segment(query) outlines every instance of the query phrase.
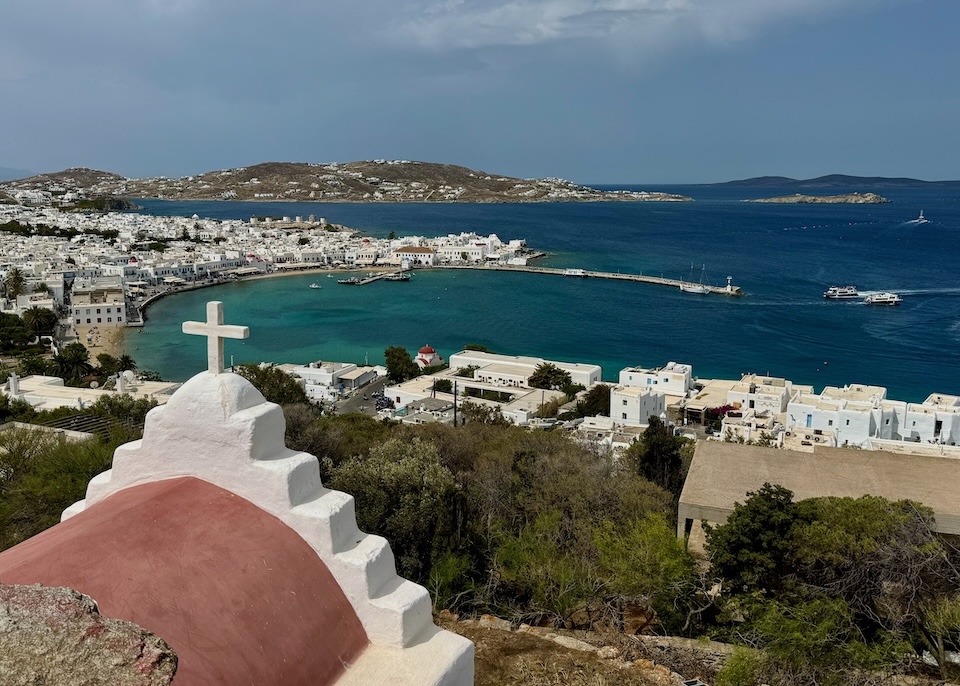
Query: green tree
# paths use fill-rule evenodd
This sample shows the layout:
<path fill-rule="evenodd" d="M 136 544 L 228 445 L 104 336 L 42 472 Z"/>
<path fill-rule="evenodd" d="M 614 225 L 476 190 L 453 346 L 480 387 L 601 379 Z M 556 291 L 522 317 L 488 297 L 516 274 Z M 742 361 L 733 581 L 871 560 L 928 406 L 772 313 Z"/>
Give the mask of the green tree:
<path fill-rule="evenodd" d="M 0 549 L 8 548 L 59 522 L 63 510 L 83 497 L 90 479 L 110 467 L 116 442 L 105 443 L 96 438 L 78 442 L 59 441 L 50 433 L 27 429 L 15 429 L 0 432 L 0 532 Z"/>
<path fill-rule="evenodd" d="M 34 286 L 33 291 L 35 293 L 44 293 L 51 294 L 51 289 L 47 284 L 43 282 L 39 282 Z"/>
<path fill-rule="evenodd" d="M 674 436 L 672 430 L 657 417 L 650 417 L 648 426 L 638 441 L 629 447 L 625 453 L 625 459 L 639 475 L 653 482 L 678 497 L 683 487 L 683 461 L 681 452 L 684 440 Z"/>
<path fill-rule="evenodd" d="M 385 350 L 385 356 L 388 379 L 396 384 L 406 380 L 420 375 L 420 369 L 412 359 L 407 351 L 404 347 L 392 346 Z"/>
<path fill-rule="evenodd" d="M 589 560 L 573 547 L 562 525 L 563 514 L 557 510 L 539 515 L 516 535 L 507 534 L 496 551 L 495 568 L 507 594 L 526 602 L 528 614 L 549 616 L 562 625 L 566 623 L 573 612 L 583 606 L 586 601 L 593 596 L 592 571 Z"/>
<path fill-rule="evenodd" d="M 693 560 L 686 550 L 684 542 L 678 539 L 674 528 L 663 514 L 652 512 L 641 518 L 632 518 L 621 524 L 608 520 L 599 523 L 594 533 L 594 541 L 597 551 L 598 566 L 606 586 L 608 595 L 649 604 L 660 617 L 661 624 L 671 619 L 671 624 L 678 626 L 681 622 L 674 602 L 676 586 L 689 582 L 694 572 Z"/>
<path fill-rule="evenodd" d="M 566 371 L 551 363 L 545 363 L 538 365 L 528 380 L 528 385 L 533 388 L 554 389 L 560 389 L 572 383 L 571 375 Z"/>
<path fill-rule="evenodd" d="M 0 312 L 0 351 L 11 351 L 26 346 L 30 338 L 30 332 L 28 331 L 21 318 L 13 314 Z"/>
<path fill-rule="evenodd" d="M 15 299 L 26 292 L 26 279 L 21 269 L 14 267 L 7 274 L 3 282 L 3 289 L 5 297 L 11 300 Z"/>
<path fill-rule="evenodd" d="M 386 537 L 395 551 L 398 571 L 401 575 L 423 583 L 432 567 L 449 549 L 460 507 L 460 492 L 451 472 L 442 464 L 434 444 L 417 439 L 406 441 L 392 439 L 373 448 L 368 457 L 351 459 L 333 471 L 330 487 L 350 493 L 356 498 L 357 521 L 360 528 Z"/>
<path fill-rule="evenodd" d="M 748 492 L 745 503 L 736 503 L 725 524 L 714 527 L 705 526 L 706 542 L 713 574 L 723 579 L 724 587 L 733 593 L 776 592 L 783 588 L 785 576 L 793 571 L 790 561 L 794 543 L 793 534 L 800 516 L 791 491 L 781 486 L 765 483 L 757 492 Z"/>
<path fill-rule="evenodd" d="M 99 377 L 106 377 L 115 374 L 119 371 L 118 359 L 107 353 L 101 353 L 97 355 L 97 360 L 99 368 Z"/>
<path fill-rule="evenodd" d="M 840 686 L 881 683 L 879 676 L 896 671 L 910 653 L 910 645 L 888 633 L 871 642 L 866 640 L 861 628 L 857 626 L 847 605 L 841 600 L 818 599 L 793 605 L 772 601 L 766 602 L 757 609 L 757 617 L 741 630 L 746 643 L 755 650 L 741 652 L 730 659 L 717 679 L 718 686 L 758 686 L 762 684 L 814 684 L 826 686 Z"/>
<path fill-rule="evenodd" d="M 309 399 L 298 380 L 278 367 L 272 366 L 262 366 L 250 364 L 244 364 L 237 367 L 237 373 L 252 383 L 263 395 L 266 400 L 282 405 L 294 403 L 309 403 Z"/>
<path fill-rule="evenodd" d="M 83 344 L 76 342 L 67 345 L 58 354 L 54 355 L 49 368 L 52 374 L 61 378 L 70 383 L 79 383 L 86 376 L 91 373 L 93 368 L 89 361 L 89 353 Z"/>
<path fill-rule="evenodd" d="M 137 371 L 138 365 L 130 355 L 126 354 L 122 354 L 117 359 L 118 371 Z"/>
<path fill-rule="evenodd" d="M 459 417 L 462 423 L 474 423 L 498 425 L 505 425 L 509 424 L 499 407 L 493 407 L 469 401 L 464 401 L 458 406 Z"/>
<path fill-rule="evenodd" d="M 49 309 L 37 306 L 32 306 L 23 311 L 21 317 L 27 330 L 35 336 L 52 333 L 58 321 L 56 314 Z"/>
<path fill-rule="evenodd" d="M 46 373 L 48 365 L 47 361 L 41 356 L 37 354 L 31 354 L 20 357 L 17 373 L 22 376 L 37 375 L 42 375 Z"/>
<path fill-rule="evenodd" d="M 926 602 L 923 611 L 923 616 L 918 632 L 923 644 L 937 663 L 941 678 L 945 680 L 955 676 L 960 670 L 948 659 L 947 652 L 960 646 L 960 594 L 951 594 Z"/>
<path fill-rule="evenodd" d="M 938 598 L 951 595 L 960 583 L 960 573 L 944 542 L 935 532 L 933 510 L 910 501 L 892 501 L 876 496 L 864 496 L 856 499 L 828 497 L 804 500 L 797 504 L 798 519 L 793 531 L 793 549 L 789 558 L 798 587 L 807 593 L 814 592 L 828 597 L 841 599 L 848 604 L 855 620 L 868 632 L 877 626 L 890 631 L 899 631 L 913 624 L 922 625 L 925 607 L 936 603 Z"/>
<path fill-rule="evenodd" d="M 144 397 L 135 397 L 127 393 L 119 394 L 101 395 L 94 404 L 90 407 L 90 411 L 94 414 L 112 418 L 129 424 L 142 426 L 149 411 L 159 405 L 155 399 Z"/>
<path fill-rule="evenodd" d="M 493 353 L 493 351 L 486 346 L 479 344 L 473 343 L 469 343 L 464 346 L 464 350 L 475 351 L 489 353 Z"/>
<path fill-rule="evenodd" d="M 604 384 L 598 384 L 593 387 L 577 402 L 576 409 L 576 414 L 581 417 L 596 416 L 610 416 L 610 398 L 611 386 Z"/>

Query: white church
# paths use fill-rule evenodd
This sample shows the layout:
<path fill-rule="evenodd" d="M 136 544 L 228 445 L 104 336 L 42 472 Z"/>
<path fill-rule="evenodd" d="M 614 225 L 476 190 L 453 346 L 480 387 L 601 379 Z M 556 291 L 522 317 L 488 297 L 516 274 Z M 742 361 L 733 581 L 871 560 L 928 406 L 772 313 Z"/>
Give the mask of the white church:
<path fill-rule="evenodd" d="M 248 337 L 248 327 L 224 325 L 222 303 L 210 302 L 206 322 L 185 322 L 182 331 L 208 337 L 208 369 L 191 378 L 163 405 L 149 412 L 142 439 L 117 448 L 112 469 L 91 479 L 84 499 L 64 511 L 61 523 L 0 554 L 0 583 L 68 587 L 94 598 L 102 615 L 134 622 L 168 642 L 180 659 L 174 683 L 180 686 L 207 686 L 212 684 L 461 686 L 474 683 L 474 644 L 433 624 L 430 598 L 424 588 L 398 576 L 389 542 L 357 529 L 353 496 L 326 488 L 321 482 L 317 458 L 284 446 L 284 414 L 243 377 L 224 371 L 223 340 Z"/>

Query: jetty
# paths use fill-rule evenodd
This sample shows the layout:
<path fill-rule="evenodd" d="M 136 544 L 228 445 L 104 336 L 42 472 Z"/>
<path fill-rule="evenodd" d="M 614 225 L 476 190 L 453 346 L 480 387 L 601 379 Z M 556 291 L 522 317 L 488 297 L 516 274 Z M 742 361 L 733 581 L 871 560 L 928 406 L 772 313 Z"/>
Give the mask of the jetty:
<path fill-rule="evenodd" d="M 677 289 L 682 285 L 690 283 L 682 280 L 650 275 L 592 271 L 580 269 L 565 269 L 527 266 L 501 265 L 445 265 L 440 268 L 451 269 L 467 269 L 535 273 L 580 278 L 594 278 L 640 282 L 671 287 Z M 737 297 L 745 295 L 741 288 L 732 284 L 732 277 L 728 277 L 726 286 L 716 286 L 703 284 L 706 293 Z"/>
<path fill-rule="evenodd" d="M 399 271 L 385 271 L 377 273 L 369 273 L 364 277 L 356 277 L 356 276 L 338 280 L 337 283 L 344 285 L 366 285 L 381 280 L 402 280 L 401 278 L 404 274 L 404 270 Z"/>

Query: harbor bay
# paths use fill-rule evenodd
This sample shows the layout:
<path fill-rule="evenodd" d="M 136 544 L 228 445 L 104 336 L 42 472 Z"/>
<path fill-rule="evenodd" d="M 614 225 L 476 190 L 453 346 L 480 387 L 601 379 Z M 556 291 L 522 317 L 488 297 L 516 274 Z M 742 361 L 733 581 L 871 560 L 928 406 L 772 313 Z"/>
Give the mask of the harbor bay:
<path fill-rule="evenodd" d="M 205 301 L 215 298 L 225 301 L 230 320 L 251 325 L 250 339 L 226 343 L 236 362 L 379 361 L 390 344 L 415 349 L 428 342 L 446 355 L 469 343 L 480 343 L 498 352 L 601 364 L 608 380 L 627 365 L 659 365 L 672 360 L 692 363 L 696 376 L 738 378 L 742 372 L 769 373 L 816 386 L 864 383 L 888 386 L 890 397 L 919 401 L 932 392 L 960 393 L 960 284 L 953 273 L 960 256 L 960 198 L 955 190 L 903 188 L 884 191 L 891 203 L 879 205 L 772 205 L 741 202 L 764 194 L 761 189 L 681 186 L 661 189 L 694 197 L 693 203 L 436 204 L 430 205 L 139 201 L 147 214 L 222 218 L 314 214 L 378 237 L 389 234 L 434 236 L 465 231 L 526 239 L 531 248 L 548 252 L 535 266 L 651 275 L 684 280 L 705 274 L 704 283 L 721 287 L 729 274 L 746 295 L 742 298 L 697 295 L 642 283 L 480 270 L 417 270 L 409 283 L 377 282 L 362 288 L 346 288 L 321 277 L 321 289 L 309 289 L 316 274 L 233 283 L 165 298 L 151 306 L 143 333 L 129 333 L 126 348 L 141 364 L 171 379 L 184 379 L 204 367 L 203 350 L 179 334 L 180 321 L 201 318 Z M 904 299 L 897 308 L 868 308 L 859 300 L 838 303 L 821 297 L 830 285 L 856 284 L 862 293 L 896 290 Z M 930 223 L 910 223 L 922 208 Z"/>

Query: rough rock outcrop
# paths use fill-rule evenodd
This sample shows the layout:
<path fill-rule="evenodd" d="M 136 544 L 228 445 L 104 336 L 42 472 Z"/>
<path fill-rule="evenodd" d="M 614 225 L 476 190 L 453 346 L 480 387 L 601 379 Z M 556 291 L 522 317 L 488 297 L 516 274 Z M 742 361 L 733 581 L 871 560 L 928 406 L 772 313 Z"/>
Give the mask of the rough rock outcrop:
<path fill-rule="evenodd" d="M 55 684 L 59 686 L 166 686 L 172 683 L 177 667 L 177 656 L 163 640 L 132 623 L 100 616 L 94 599 L 67 588 L 51 588 L 38 585 L 22 586 L 0 584 L 0 682 L 5 686 L 34 686 L 38 684 Z"/>
<path fill-rule="evenodd" d="M 815 196 L 796 194 L 750 200 L 745 202 L 788 204 L 879 204 L 891 202 L 887 199 L 873 193 L 851 193 L 831 196 Z"/>

